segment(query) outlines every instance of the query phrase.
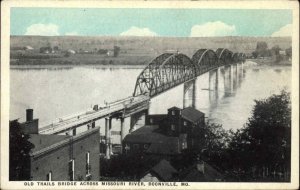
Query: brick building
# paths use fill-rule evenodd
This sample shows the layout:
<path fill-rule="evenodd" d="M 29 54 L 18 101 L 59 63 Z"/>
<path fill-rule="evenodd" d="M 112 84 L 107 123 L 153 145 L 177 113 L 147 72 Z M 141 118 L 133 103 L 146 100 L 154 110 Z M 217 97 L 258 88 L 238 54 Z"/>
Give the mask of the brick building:
<path fill-rule="evenodd" d="M 193 149 L 198 147 L 199 143 L 199 133 L 201 133 L 201 129 L 205 124 L 204 113 L 201 112 L 191 107 L 186 108 L 182 109 L 176 107 L 168 108 L 168 114 L 150 115 L 146 116 L 146 125 L 129 134 L 125 137 L 123 142 L 124 146 L 124 152 L 131 153 L 143 152 L 149 154 L 153 154 L 167 156 L 171 156 L 179 154 L 185 149 Z"/>
<path fill-rule="evenodd" d="M 30 164 L 27 165 L 30 167 L 25 169 L 28 180 L 39 181 L 67 181 L 90 180 L 99 180 L 100 176 L 100 149 L 99 142 L 100 138 L 99 127 L 95 127 L 81 133 L 72 136 L 70 135 L 52 135 L 38 134 L 38 120 L 33 119 L 33 115 L 32 110 L 27 110 L 26 122 L 21 123 L 21 129 L 25 134 L 29 134 L 30 136 L 29 140 L 34 146 L 30 153 Z"/>

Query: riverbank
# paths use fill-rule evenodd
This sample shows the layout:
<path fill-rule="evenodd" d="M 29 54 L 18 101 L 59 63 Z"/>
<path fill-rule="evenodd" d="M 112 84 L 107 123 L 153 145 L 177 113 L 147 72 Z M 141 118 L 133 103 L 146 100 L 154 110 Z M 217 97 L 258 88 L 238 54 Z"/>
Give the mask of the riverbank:
<path fill-rule="evenodd" d="M 277 66 L 291 66 L 292 64 L 291 60 L 282 60 L 278 62 L 277 62 L 273 59 L 265 58 L 263 59 L 247 59 L 247 61 L 251 61 L 257 63 L 258 65 L 262 65 Z"/>
<path fill-rule="evenodd" d="M 67 65 L 69 64 L 63 65 L 49 65 L 45 64 L 47 65 L 10 65 L 10 69 L 15 70 L 46 70 L 44 69 L 51 70 L 66 70 L 71 69 L 75 67 L 85 68 L 100 69 L 104 70 L 108 69 L 112 70 L 117 69 L 142 69 L 146 66 L 144 65 L 99 65 L 95 64 L 85 65 Z"/>
<path fill-rule="evenodd" d="M 153 58 L 155 56 L 151 55 L 121 55 L 117 57 L 99 55 L 95 54 L 74 54 L 76 55 L 72 55 L 69 57 L 65 57 L 43 58 L 39 58 L 33 59 L 29 58 L 11 59 L 10 61 L 10 65 L 30 65 L 32 66 L 37 65 L 41 66 L 42 65 L 61 65 L 65 66 L 70 65 L 74 66 L 75 65 L 145 65 L 149 63 Z"/>

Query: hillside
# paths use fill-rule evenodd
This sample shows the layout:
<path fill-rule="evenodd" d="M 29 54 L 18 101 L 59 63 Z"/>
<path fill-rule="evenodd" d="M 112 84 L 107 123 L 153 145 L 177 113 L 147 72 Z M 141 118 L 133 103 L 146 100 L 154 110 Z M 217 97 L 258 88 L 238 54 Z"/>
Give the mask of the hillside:
<path fill-rule="evenodd" d="M 229 49 L 234 52 L 245 52 L 246 54 L 250 54 L 255 50 L 257 41 L 263 41 L 267 42 L 269 48 L 270 48 L 276 45 L 283 49 L 289 48 L 291 45 L 291 38 L 287 37 L 200 37 L 194 38 L 186 37 L 182 38 L 168 37 L 132 37 L 116 36 L 118 37 L 102 36 L 87 37 L 81 36 L 54 36 L 50 37 L 40 36 L 11 36 L 10 43 L 11 48 L 20 47 L 31 46 L 37 51 L 42 47 L 49 45 L 53 47 L 56 46 L 63 50 L 71 49 L 77 51 L 95 51 L 101 49 L 105 49 L 112 50 L 114 46 L 119 46 L 121 49 L 120 56 L 125 56 L 125 60 L 129 57 L 138 57 L 133 60 L 138 59 L 139 55 L 143 57 L 143 61 L 140 64 L 144 64 L 156 56 L 167 51 L 175 52 L 177 50 L 191 57 L 197 49 L 206 48 L 215 50 L 220 47 Z M 94 56 L 94 59 L 99 59 L 98 61 L 100 64 L 102 60 L 108 58 Z M 139 64 L 136 60 L 134 64 Z M 113 57 L 108 59 L 114 59 Z M 55 58 L 58 60 L 61 58 Z M 130 65 L 130 60 L 128 61 Z"/>

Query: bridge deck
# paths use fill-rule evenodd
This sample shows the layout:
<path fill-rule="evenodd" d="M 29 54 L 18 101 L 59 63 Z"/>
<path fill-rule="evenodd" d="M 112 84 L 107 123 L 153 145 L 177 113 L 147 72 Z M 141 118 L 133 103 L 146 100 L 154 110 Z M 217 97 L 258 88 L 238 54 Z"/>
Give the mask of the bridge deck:
<path fill-rule="evenodd" d="M 123 113 L 125 109 L 129 109 L 138 105 L 142 103 L 149 102 L 150 97 L 143 95 L 142 95 L 134 97 L 130 97 L 113 102 L 107 104 L 106 106 L 99 109 L 97 111 L 93 110 L 88 110 L 87 112 L 80 114 L 75 115 L 64 119 L 61 119 L 58 121 L 44 126 L 39 129 L 39 133 L 42 134 L 55 134 L 68 130 L 68 129 L 84 125 L 92 122 L 99 119 L 110 116 L 116 113 Z M 129 114 L 124 115 L 125 117 L 130 115 L 127 115 Z"/>

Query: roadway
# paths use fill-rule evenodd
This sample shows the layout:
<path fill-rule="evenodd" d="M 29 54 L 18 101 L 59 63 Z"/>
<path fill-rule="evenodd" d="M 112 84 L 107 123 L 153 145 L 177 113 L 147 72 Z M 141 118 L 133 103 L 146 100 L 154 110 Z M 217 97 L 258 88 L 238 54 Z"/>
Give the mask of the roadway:
<path fill-rule="evenodd" d="M 99 107 L 98 110 L 92 110 L 92 109 L 85 112 L 64 118 L 60 118 L 59 120 L 41 127 L 40 129 L 39 127 L 39 133 L 42 134 L 57 134 L 68 130 L 72 128 L 81 126 L 93 122 L 102 118 L 108 117 L 115 113 L 123 113 L 125 109 L 136 106 L 137 105 L 150 100 L 149 96 L 143 95 L 138 95 L 140 96 L 133 97 L 129 97 L 112 102 L 108 103 L 104 106 L 103 107 Z"/>

